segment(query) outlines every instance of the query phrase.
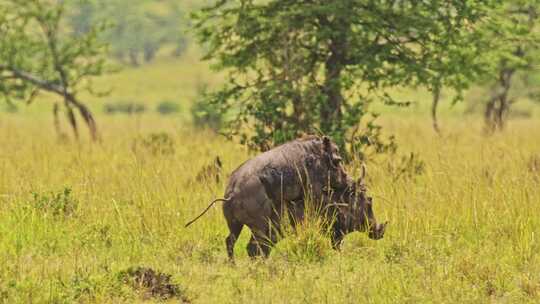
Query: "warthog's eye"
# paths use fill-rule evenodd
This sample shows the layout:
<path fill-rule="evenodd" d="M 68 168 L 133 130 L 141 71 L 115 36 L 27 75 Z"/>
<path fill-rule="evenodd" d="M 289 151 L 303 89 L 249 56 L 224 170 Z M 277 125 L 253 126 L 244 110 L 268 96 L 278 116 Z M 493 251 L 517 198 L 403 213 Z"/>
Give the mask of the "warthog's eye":
<path fill-rule="evenodd" d="M 328 155 L 327 159 L 329 163 L 330 166 L 336 169 L 337 168 L 338 168 L 341 162 L 341 157 L 333 155 Z"/>

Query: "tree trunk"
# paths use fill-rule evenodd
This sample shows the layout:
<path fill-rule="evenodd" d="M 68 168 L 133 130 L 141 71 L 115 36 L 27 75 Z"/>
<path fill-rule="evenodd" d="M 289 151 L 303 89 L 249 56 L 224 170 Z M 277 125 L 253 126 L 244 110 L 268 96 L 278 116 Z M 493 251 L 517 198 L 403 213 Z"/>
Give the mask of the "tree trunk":
<path fill-rule="evenodd" d="M 80 139 L 79 138 L 78 126 L 77 123 L 75 115 L 70 105 L 66 105 L 66 111 L 68 120 L 72 128 L 73 133 L 76 140 Z"/>
<path fill-rule="evenodd" d="M 53 108 L 53 121 L 56 133 L 59 139 L 60 139 L 65 136 L 64 135 L 61 129 L 60 123 L 59 112 L 59 105 L 58 103 L 54 103 Z"/>
<path fill-rule="evenodd" d="M 130 63 L 132 66 L 139 66 L 138 56 L 138 52 L 135 50 L 134 49 L 130 49 L 128 53 L 129 57 Z"/>
<path fill-rule="evenodd" d="M 67 97 L 71 104 L 75 106 L 76 107 L 83 118 L 89 129 L 92 141 L 97 141 L 100 139 L 98 134 L 97 125 L 93 116 L 93 115 L 87 106 L 77 100 L 74 96 L 68 95 Z"/>
<path fill-rule="evenodd" d="M 157 48 L 151 44 L 146 44 L 144 47 L 144 54 L 143 52 L 144 57 L 144 61 L 147 63 L 151 62 L 155 57 L 157 50 Z"/>
<path fill-rule="evenodd" d="M 438 106 L 440 97 L 440 89 L 441 88 L 438 87 L 434 88 L 433 95 L 432 108 L 431 110 L 433 127 L 436 133 L 440 135 L 440 130 L 438 122 L 437 113 Z"/>
<path fill-rule="evenodd" d="M 340 130 L 342 113 L 341 108 L 343 101 L 343 95 L 342 97 L 340 78 L 342 68 L 336 59 L 332 54 L 327 62 L 325 74 L 326 78 L 324 84 L 323 93 L 326 97 L 326 103 L 321 106 L 321 128 L 324 133 L 331 133 L 335 130 Z"/>
<path fill-rule="evenodd" d="M 335 25 L 329 25 L 335 29 L 334 34 L 329 45 L 330 55 L 325 63 L 325 79 L 322 90 L 323 95 L 326 96 L 326 103 L 322 104 L 320 112 L 321 125 L 321 129 L 324 133 L 329 134 L 335 133 L 335 131 L 341 132 L 342 126 L 342 107 L 344 99 L 342 93 L 341 74 L 346 62 L 346 53 L 347 49 L 346 42 L 346 31 L 341 24 Z"/>
<path fill-rule="evenodd" d="M 505 128 L 506 116 L 510 106 L 509 93 L 512 78 L 515 72 L 515 69 L 508 68 L 504 68 L 500 70 L 498 82 L 492 90 L 496 90 L 492 95 L 486 106 L 486 109 L 484 115 L 486 128 L 486 132 L 490 134 L 496 131 L 501 131 Z"/>

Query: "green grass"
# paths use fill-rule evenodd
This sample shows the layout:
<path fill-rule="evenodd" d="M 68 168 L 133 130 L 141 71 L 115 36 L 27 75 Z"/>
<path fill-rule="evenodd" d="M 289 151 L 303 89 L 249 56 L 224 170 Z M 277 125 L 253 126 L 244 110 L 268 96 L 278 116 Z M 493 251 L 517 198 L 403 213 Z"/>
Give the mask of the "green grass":
<path fill-rule="evenodd" d="M 125 70 L 98 80 L 98 87 L 115 89 L 109 97 L 101 99 L 85 98 L 94 109 L 103 139 L 100 144 L 89 144 L 84 126 L 80 142 L 58 143 L 54 135 L 50 108 L 51 96 L 43 96 L 16 114 L 0 113 L 0 303 L 127 303 L 151 301 L 118 278 L 129 269 L 145 266 L 170 274 L 192 303 L 538 303 L 540 299 L 540 220 L 538 210 L 540 192 L 540 123 L 535 117 L 510 120 L 507 131 L 487 138 L 482 135 L 482 120 L 478 114 L 462 116 L 465 104 L 450 108 L 447 97 L 441 108 L 442 137 L 434 134 L 429 117 L 429 93 L 412 90 L 395 91 L 403 97 L 420 101 L 409 109 L 394 109 L 378 106 L 385 132 L 396 135 L 401 153 L 416 152 L 425 163 L 425 173 L 415 178 L 394 179 L 391 165 L 396 161 L 381 156 L 368 164 L 368 189 L 374 197 L 375 213 L 379 220 L 390 220 L 390 225 L 384 239 L 374 242 L 359 232 L 348 236 L 341 252 L 332 251 L 327 240 L 318 233 L 315 225 L 310 225 L 279 243 L 268 260 L 251 261 L 244 252 L 250 233 L 245 229 L 236 247 L 237 263 L 233 266 L 227 261 L 224 240 L 228 232 L 219 206 L 187 230 L 182 225 L 204 209 L 211 200 L 222 195 L 227 181 L 202 183 L 194 180 L 199 170 L 219 155 L 227 175 L 251 155 L 244 148 L 210 132 L 192 129 L 187 118 L 189 106 L 195 96 L 198 82 L 217 84 L 223 79 L 198 60 L 199 52 L 193 48 L 180 60 L 160 58 L 154 65 Z M 145 103 L 152 112 L 141 115 L 105 115 L 102 110 L 103 103 L 130 100 Z M 161 131 L 169 135 L 174 152 L 160 154 L 140 147 L 141 139 Z M 163 100 L 179 101 L 184 115 L 158 116 L 154 108 Z M 524 101 L 516 106 L 538 113 L 538 107 Z M 468 100 L 481 99 L 482 93 L 470 91 Z"/>
<path fill-rule="evenodd" d="M 417 178 L 394 181 L 387 168 L 389 160 L 381 158 L 368 165 L 369 189 L 374 198 L 376 217 L 391 222 L 384 240 L 374 241 L 359 233 L 347 236 L 342 252 L 335 252 L 310 228 L 281 242 L 268 260 L 252 261 L 246 256 L 245 247 L 249 235 L 246 228 L 236 248 L 237 262 L 234 266 L 227 262 L 224 244 L 227 229 L 219 207 L 215 209 L 187 230 L 182 225 L 197 214 L 214 198 L 222 196 L 225 182 L 203 184 L 192 181 L 199 170 L 218 154 L 223 160 L 225 173 L 229 173 L 250 156 L 243 148 L 210 133 L 192 130 L 177 119 L 146 115 L 136 118 L 125 116 L 114 117 L 98 116 L 104 140 L 101 144 L 56 144 L 48 117 L 38 119 L 2 114 L 0 121 L 2 144 L 0 153 L 0 302 L 11 303 L 114 303 L 143 301 L 141 294 L 119 281 L 118 274 L 131 267 L 146 266 L 170 274 L 194 303 L 297 303 L 306 302 L 351 303 L 457 303 L 501 302 L 506 303 L 540 302 L 540 218 L 537 213 L 540 200 L 540 172 L 534 159 L 540 157 L 539 122 L 531 120 L 513 120 L 507 132 L 488 138 L 481 137 L 481 121 L 476 118 L 461 120 L 446 119 L 444 137 L 435 136 L 429 126 L 429 119 L 389 117 L 383 121 L 389 132 L 396 133 L 402 151 L 416 151 L 426 163 L 426 172 Z M 144 150 L 132 150 L 135 138 L 154 132 L 167 132 L 174 141 L 174 154 L 156 155 Z M 58 199 L 61 203 L 75 206 L 73 212 L 57 213 L 40 203 L 40 199 L 56 205 L 52 194 L 62 193 L 66 187 L 72 190 L 67 199 Z"/>

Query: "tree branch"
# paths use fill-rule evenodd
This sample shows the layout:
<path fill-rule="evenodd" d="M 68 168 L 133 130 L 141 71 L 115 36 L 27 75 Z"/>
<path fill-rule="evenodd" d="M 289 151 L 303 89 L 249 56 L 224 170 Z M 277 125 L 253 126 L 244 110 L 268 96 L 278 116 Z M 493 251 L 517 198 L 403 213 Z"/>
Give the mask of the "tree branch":
<path fill-rule="evenodd" d="M 78 101 L 74 95 L 68 91 L 68 88 L 62 86 L 52 81 L 42 79 L 30 73 L 5 65 L 0 65 L 0 71 L 5 71 L 12 74 L 16 78 L 26 81 L 46 91 L 54 93 L 64 97 L 66 102 L 76 107 L 89 127 L 91 136 L 94 141 L 98 140 L 97 126 L 94 118 L 89 109 L 85 105 Z"/>

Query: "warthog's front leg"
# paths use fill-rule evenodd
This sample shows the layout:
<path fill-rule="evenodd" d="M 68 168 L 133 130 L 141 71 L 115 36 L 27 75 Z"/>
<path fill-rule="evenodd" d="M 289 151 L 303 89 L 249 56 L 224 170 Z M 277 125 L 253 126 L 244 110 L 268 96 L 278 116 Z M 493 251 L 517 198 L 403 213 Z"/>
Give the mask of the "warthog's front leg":
<path fill-rule="evenodd" d="M 332 232 L 331 239 L 332 246 L 334 250 L 340 250 L 343 239 L 345 235 L 341 229 L 337 227 L 334 227 Z"/>

